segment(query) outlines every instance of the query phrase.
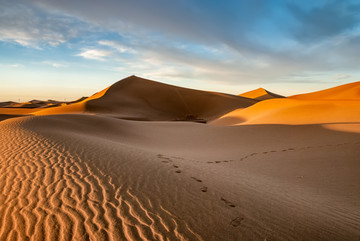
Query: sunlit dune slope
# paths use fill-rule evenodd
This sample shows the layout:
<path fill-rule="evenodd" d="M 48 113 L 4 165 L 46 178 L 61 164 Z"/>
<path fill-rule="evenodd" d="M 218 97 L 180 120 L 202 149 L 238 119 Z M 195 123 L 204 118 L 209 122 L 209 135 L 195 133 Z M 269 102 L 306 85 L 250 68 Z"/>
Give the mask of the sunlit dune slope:
<path fill-rule="evenodd" d="M 75 104 L 44 110 L 37 112 L 38 115 L 68 113 L 100 113 L 119 118 L 139 120 L 190 120 L 206 121 L 214 119 L 232 110 L 247 107 L 257 102 L 256 100 L 227 94 L 195 90 L 173 86 L 141 78 L 135 76 L 131 76 L 118 82 L 106 89 L 87 99 Z"/>
<path fill-rule="evenodd" d="M 240 96 L 248 98 L 250 98 L 258 100 L 272 99 L 277 98 L 284 98 L 284 96 L 279 95 L 266 90 L 262 88 L 260 88 L 240 94 L 238 95 Z"/>
<path fill-rule="evenodd" d="M 248 108 L 236 110 L 229 113 L 212 122 L 213 124 L 220 125 L 253 124 L 303 124 L 326 123 L 339 123 L 360 122 L 360 82 L 348 84 L 317 92 L 289 97 L 281 99 L 274 99 L 262 101 Z"/>
<path fill-rule="evenodd" d="M 355 82 L 347 84 L 319 91 L 305 94 L 295 95 L 288 98 L 297 99 L 319 100 L 360 100 L 360 82 Z"/>

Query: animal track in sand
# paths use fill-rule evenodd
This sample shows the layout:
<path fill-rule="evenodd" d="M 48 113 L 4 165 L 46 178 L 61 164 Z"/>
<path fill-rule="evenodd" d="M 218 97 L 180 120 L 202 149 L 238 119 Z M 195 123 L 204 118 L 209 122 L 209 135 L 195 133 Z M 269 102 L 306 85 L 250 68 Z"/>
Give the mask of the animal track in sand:
<path fill-rule="evenodd" d="M 252 153 L 243 157 L 239 158 L 239 161 L 243 161 L 248 158 L 257 155 L 266 155 L 271 153 L 282 152 L 292 151 L 309 149 L 316 148 L 329 147 L 334 146 L 332 147 L 339 146 L 340 146 L 352 144 L 360 144 L 360 142 L 344 142 L 346 143 L 330 144 L 315 146 L 308 146 L 300 148 L 291 148 L 279 150 L 276 150 L 264 151 L 260 153 Z M 212 164 L 227 163 L 233 162 L 235 160 L 225 160 L 221 161 L 214 161 L 216 162 L 211 161 L 207 161 L 208 164 Z"/>
<path fill-rule="evenodd" d="M 193 179 L 198 182 L 202 182 L 203 181 L 195 177 L 190 177 Z"/>
<path fill-rule="evenodd" d="M 204 186 L 199 189 L 203 192 L 207 192 L 208 188 L 209 187 Z"/>
<path fill-rule="evenodd" d="M 177 171 L 174 172 L 176 173 L 181 173 L 181 170 L 177 170 Z"/>
<path fill-rule="evenodd" d="M 224 203 L 230 207 L 235 207 L 237 206 L 233 204 L 233 203 L 222 197 L 219 199 L 224 202 Z"/>
<path fill-rule="evenodd" d="M 237 217 L 231 221 L 230 224 L 231 226 L 235 227 L 239 227 L 244 219 L 243 217 Z"/>

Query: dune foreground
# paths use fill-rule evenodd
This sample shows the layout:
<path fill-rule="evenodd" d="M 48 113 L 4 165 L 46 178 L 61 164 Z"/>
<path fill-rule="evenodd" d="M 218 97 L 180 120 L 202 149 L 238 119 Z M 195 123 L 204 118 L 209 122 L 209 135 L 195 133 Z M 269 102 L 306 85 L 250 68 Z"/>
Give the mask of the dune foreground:
<path fill-rule="evenodd" d="M 0 240 L 355 240 L 360 240 L 360 118 L 352 117 L 351 121 L 334 121 L 330 112 L 317 122 L 302 119 L 302 123 L 261 123 L 256 111 L 257 125 L 244 122 L 240 125 L 237 119 L 227 119 L 228 125 L 224 121 L 225 112 L 247 111 L 270 101 L 301 101 L 297 96 L 285 98 L 258 101 L 243 97 L 184 89 L 176 89 L 182 94 L 163 104 L 163 95 L 157 97 L 139 89 L 142 82 L 149 88 L 160 88 L 166 94 L 169 86 L 132 78 L 135 82 L 117 84 L 91 97 L 72 104 L 27 112 L 20 118 L 21 110 L 3 113 L 3 119 L 0 123 Z M 353 97 L 352 101 L 348 111 L 353 111 L 357 102 Z M 191 105 L 198 98 L 206 104 Z M 302 101 L 316 101 L 313 95 L 309 100 L 303 96 Z M 184 108 L 184 103 L 189 103 L 189 109 Z M 211 124 L 203 124 L 200 120 L 205 120 Z"/>

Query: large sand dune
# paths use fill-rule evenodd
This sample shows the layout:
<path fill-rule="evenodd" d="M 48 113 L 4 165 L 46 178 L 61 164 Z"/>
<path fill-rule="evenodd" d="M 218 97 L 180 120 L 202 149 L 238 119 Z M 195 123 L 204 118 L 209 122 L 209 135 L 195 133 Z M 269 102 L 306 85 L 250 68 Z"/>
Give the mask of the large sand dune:
<path fill-rule="evenodd" d="M 264 89 L 265 88 L 260 88 L 240 94 L 238 95 L 240 96 L 248 98 L 250 98 L 258 100 L 262 100 L 278 98 L 283 98 L 285 97 L 277 94 L 276 94 Z"/>
<path fill-rule="evenodd" d="M 59 107 L 47 108 L 34 116 L 14 117 L 21 114 L 33 115 L 31 108 L 0 108 L 0 218 L 0 240 L 241 240 L 358 240 L 360 236 L 360 122 L 357 113 L 358 102 L 355 97 L 338 100 L 331 98 L 299 97 L 265 100 L 243 110 L 247 115 L 238 116 L 225 125 L 244 124 L 232 126 L 221 126 L 178 121 L 141 121 L 125 120 L 120 118 L 155 120 L 180 119 L 187 115 L 194 115 L 189 120 L 204 119 L 208 120 L 238 105 L 247 105 L 256 102 L 246 98 L 178 88 L 134 77 L 112 86 L 80 102 Z M 284 124 L 248 124 L 256 120 L 269 120 L 287 108 L 290 112 L 289 117 L 282 116 Z M 335 91 L 330 94 L 339 98 L 339 93 Z M 335 120 L 333 110 L 341 117 Z M 345 97 L 357 91 L 347 91 Z M 177 90 L 181 95 L 172 97 Z"/>
<path fill-rule="evenodd" d="M 220 125 L 253 124 L 309 124 L 332 123 L 343 123 L 358 122 L 360 115 L 360 82 L 348 84 L 325 90 L 307 94 L 298 95 L 280 99 L 273 99 L 262 101 L 248 108 L 235 110 L 227 114 L 212 122 L 213 124 Z"/>
<path fill-rule="evenodd" d="M 43 110 L 36 113 L 40 115 L 49 114 L 78 113 L 98 113 L 107 115 L 118 118 L 137 120 L 192 120 L 207 121 L 215 119 L 228 112 L 234 109 L 248 107 L 258 101 L 247 98 L 226 94 L 188 89 L 169 85 L 145 79 L 135 76 L 131 76 L 120 81 L 91 97 L 76 104 Z"/>

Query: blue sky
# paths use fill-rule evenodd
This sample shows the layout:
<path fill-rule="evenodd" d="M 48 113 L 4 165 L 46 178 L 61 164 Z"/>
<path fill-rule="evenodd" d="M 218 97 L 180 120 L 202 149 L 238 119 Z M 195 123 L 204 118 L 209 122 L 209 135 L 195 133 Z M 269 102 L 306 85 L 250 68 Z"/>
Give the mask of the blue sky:
<path fill-rule="evenodd" d="M 160 0 L 106 0 L 102 1 L 88 0 L 51 0 L 15 1 L 0 0 L 0 101 L 9 100 L 49 99 L 70 100 L 86 95 L 90 95 L 112 84 L 118 80 L 133 74 L 170 84 L 199 89 L 226 92 L 236 94 L 259 87 L 265 87 L 271 91 L 286 95 L 316 90 L 360 80 L 360 5 L 359 1 L 327 1 L 233 0 L 224 1 L 180 0 L 176 1 Z"/>

